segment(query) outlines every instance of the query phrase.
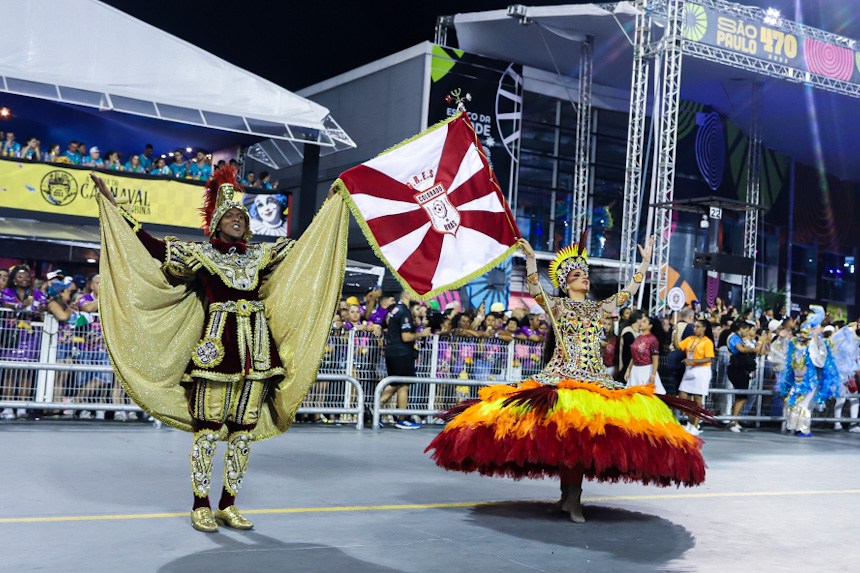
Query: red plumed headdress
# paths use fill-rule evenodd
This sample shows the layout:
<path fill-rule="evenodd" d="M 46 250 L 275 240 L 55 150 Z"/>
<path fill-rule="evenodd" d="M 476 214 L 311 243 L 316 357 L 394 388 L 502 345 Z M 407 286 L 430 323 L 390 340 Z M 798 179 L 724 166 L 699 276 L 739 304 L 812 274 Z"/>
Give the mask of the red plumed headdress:
<path fill-rule="evenodd" d="M 244 192 L 243 188 L 237 181 L 232 169 L 228 165 L 216 169 L 212 178 L 209 179 L 205 187 L 203 205 L 200 209 L 204 222 L 203 229 L 205 234 L 211 238 L 217 229 L 221 219 L 226 212 L 233 208 L 239 209 L 243 213 L 246 224 L 246 231 L 242 241 L 247 242 L 251 237 L 249 213 L 243 203 L 234 201 L 235 191 Z"/>

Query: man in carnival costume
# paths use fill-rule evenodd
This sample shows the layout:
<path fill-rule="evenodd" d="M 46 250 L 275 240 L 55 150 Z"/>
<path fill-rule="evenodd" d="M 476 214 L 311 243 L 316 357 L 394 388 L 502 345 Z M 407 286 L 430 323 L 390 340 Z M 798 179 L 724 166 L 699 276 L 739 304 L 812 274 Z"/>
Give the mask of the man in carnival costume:
<path fill-rule="evenodd" d="M 131 398 L 153 416 L 169 425 L 193 433 L 191 453 L 191 481 L 194 498 L 191 521 L 195 530 L 215 532 L 219 524 L 243 530 L 253 527 L 237 510 L 234 499 L 243 483 L 252 442 L 279 434 L 287 430 L 316 375 L 330 326 L 329 321 L 342 285 L 346 251 L 347 212 L 340 197 L 330 197 L 299 241 L 281 239 L 275 243 L 250 244 L 249 214 L 236 194 L 242 191 L 229 168 L 222 168 L 207 182 L 202 212 L 209 243 L 184 243 L 171 236 L 159 241 L 148 234 L 132 216 L 120 207 L 102 179 L 91 176 L 102 194 L 98 195 L 102 240 L 100 309 L 105 341 L 118 378 Z M 218 440 L 226 440 L 224 483 L 220 501 L 213 515 L 208 499 L 213 458 Z"/>
<path fill-rule="evenodd" d="M 539 374 L 517 385 L 497 385 L 480 389 L 480 399 L 464 403 L 444 413 L 450 424 L 430 444 L 435 462 L 446 469 L 517 478 L 559 476 L 563 495 L 557 507 L 570 514 L 572 522 L 585 522 L 581 505 L 582 477 L 603 481 L 635 481 L 662 486 L 674 484 L 690 486 L 704 482 L 705 473 L 700 439 L 687 433 L 678 423 L 667 405 L 701 416 L 707 413 L 694 403 L 669 396 L 657 395 L 653 384 L 626 388 L 613 380 L 603 365 L 600 343 L 603 315 L 625 305 L 637 290 L 649 265 L 654 241 L 652 236 L 646 248 L 639 247 L 643 262 L 626 289 L 601 302 L 586 299 L 590 286 L 584 232 L 578 244 L 561 249 L 548 270 L 553 284 L 562 290 L 562 296 L 544 295 L 539 282 L 534 251 L 527 241 L 519 240 L 526 257 L 529 291 L 552 318 L 556 344 L 551 360 Z"/>
<path fill-rule="evenodd" d="M 841 379 L 832 348 L 832 341 L 841 343 L 845 332 L 826 341 L 822 335 L 821 324 L 825 316 L 824 308 L 817 305 L 810 305 L 810 314 L 795 337 L 787 341 L 785 370 L 779 389 L 787 407 L 785 414 L 785 429 L 801 437 L 811 437 L 811 410 L 814 401 L 816 406 L 821 407 L 829 398 L 838 396 Z"/>

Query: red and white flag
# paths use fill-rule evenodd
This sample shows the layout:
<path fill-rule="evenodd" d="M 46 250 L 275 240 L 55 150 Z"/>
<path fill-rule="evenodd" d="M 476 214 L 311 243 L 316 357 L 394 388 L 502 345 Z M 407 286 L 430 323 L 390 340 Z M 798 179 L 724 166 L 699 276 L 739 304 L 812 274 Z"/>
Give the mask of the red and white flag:
<path fill-rule="evenodd" d="M 414 298 L 427 299 L 447 290 L 455 289 L 490 270 L 513 253 L 520 234 L 471 124 L 465 114 L 458 114 L 372 159 L 343 173 L 334 186 L 346 188 L 345 196 L 353 213 L 375 251 Z"/>

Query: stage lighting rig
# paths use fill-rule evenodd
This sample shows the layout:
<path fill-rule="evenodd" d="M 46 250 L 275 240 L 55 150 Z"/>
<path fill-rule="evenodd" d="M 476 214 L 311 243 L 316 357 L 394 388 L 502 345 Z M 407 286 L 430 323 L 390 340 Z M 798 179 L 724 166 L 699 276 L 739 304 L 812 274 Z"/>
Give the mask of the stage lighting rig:
<path fill-rule="evenodd" d="M 777 26 L 779 23 L 781 14 L 779 10 L 774 8 L 769 8 L 765 10 L 763 23 L 767 25 L 772 26 Z"/>

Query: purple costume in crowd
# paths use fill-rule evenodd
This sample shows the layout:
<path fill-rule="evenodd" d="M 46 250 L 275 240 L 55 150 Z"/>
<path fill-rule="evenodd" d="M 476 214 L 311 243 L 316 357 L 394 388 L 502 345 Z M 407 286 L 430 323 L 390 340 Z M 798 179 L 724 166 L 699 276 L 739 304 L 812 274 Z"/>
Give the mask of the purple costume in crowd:
<path fill-rule="evenodd" d="M 31 288 L 27 289 L 24 296 L 25 301 L 32 296 L 32 303 L 25 304 L 18 297 L 16 288 L 5 288 L 0 296 L 0 304 L 15 306 L 15 318 L 10 320 L 20 331 L 16 343 L 11 344 L 12 348 L 3 349 L 3 357 L 9 360 L 28 361 L 35 361 L 39 359 L 40 339 L 40 332 L 32 328 L 29 321 L 28 311 L 39 311 L 46 305 L 46 296 L 43 291 Z M 20 313 L 26 313 L 20 318 L 26 321 L 18 325 Z"/>

